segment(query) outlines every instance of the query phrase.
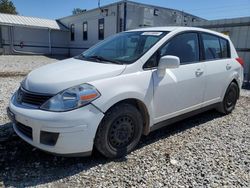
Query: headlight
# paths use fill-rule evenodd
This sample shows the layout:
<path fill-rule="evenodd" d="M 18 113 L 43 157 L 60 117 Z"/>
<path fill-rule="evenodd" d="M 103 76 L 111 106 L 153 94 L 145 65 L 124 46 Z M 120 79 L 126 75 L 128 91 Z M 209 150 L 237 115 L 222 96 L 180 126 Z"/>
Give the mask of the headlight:
<path fill-rule="evenodd" d="M 83 84 L 65 90 L 56 95 L 49 100 L 41 106 L 41 109 L 51 111 L 58 112 L 69 111 L 83 106 L 88 104 L 92 101 L 100 97 L 100 93 L 98 91 L 94 86 L 87 84 Z"/>

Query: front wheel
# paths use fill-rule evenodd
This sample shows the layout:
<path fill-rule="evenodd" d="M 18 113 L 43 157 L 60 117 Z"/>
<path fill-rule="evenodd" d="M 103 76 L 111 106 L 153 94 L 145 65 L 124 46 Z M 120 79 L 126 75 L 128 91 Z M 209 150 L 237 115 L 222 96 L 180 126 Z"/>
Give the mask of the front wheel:
<path fill-rule="evenodd" d="M 130 152 L 135 148 L 139 141 L 141 137 L 143 126 L 143 122 L 141 114 L 135 106 L 128 104 L 120 104 L 113 107 L 107 112 L 98 128 L 95 140 L 95 146 L 100 153 L 106 157 L 111 158 L 118 158 L 123 156 Z"/>
<path fill-rule="evenodd" d="M 232 112 L 234 109 L 236 105 L 239 95 L 239 89 L 236 83 L 232 82 L 227 89 L 226 93 L 222 102 L 219 106 L 218 109 L 218 111 L 224 114 L 228 114 Z"/>

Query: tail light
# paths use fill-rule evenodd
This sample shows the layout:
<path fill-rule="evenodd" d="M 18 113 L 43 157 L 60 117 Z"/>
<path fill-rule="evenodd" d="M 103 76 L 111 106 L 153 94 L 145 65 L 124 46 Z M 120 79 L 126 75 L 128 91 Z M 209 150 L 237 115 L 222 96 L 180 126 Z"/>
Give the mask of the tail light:
<path fill-rule="evenodd" d="M 236 58 L 237 62 L 240 64 L 242 65 L 240 66 L 244 66 L 244 60 L 241 58 Z"/>

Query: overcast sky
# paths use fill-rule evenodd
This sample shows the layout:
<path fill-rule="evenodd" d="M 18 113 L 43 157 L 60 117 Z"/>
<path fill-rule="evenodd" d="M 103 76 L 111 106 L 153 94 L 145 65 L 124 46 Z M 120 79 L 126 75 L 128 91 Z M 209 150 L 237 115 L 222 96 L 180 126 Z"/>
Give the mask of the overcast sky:
<path fill-rule="evenodd" d="M 192 14 L 202 17 L 206 19 L 213 19 L 230 18 L 239 17 L 250 16 L 250 0 L 139 0 L 135 0 L 133 1 L 144 3 L 156 5 L 185 11 Z M 71 14 L 74 8 L 91 9 L 96 8 L 98 4 L 98 0 L 13 0 L 14 3 L 20 15 L 29 16 L 39 17 L 44 18 L 55 19 L 67 16 Z M 117 2 L 117 0 L 101 0 L 101 5 L 105 5 L 110 3 Z"/>

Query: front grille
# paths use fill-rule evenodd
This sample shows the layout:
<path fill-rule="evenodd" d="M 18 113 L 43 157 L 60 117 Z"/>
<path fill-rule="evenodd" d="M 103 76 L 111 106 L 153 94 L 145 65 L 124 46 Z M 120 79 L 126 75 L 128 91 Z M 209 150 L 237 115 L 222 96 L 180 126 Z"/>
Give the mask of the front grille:
<path fill-rule="evenodd" d="M 32 140 L 33 140 L 32 132 L 32 128 L 24 125 L 18 122 L 16 123 L 16 127 L 18 130 L 19 131 L 26 136 Z"/>
<path fill-rule="evenodd" d="M 16 99 L 18 103 L 23 104 L 21 103 L 29 104 L 34 106 L 39 107 L 52 97 L 52 95 L 48 95 L 42 94 L 34 93 L 27 91 L 22 88 L 19 88 L 18 92 L 17 90 L 17 95 Z"/>

